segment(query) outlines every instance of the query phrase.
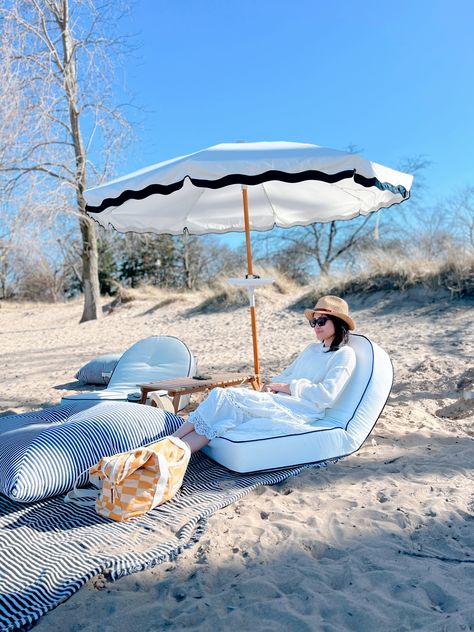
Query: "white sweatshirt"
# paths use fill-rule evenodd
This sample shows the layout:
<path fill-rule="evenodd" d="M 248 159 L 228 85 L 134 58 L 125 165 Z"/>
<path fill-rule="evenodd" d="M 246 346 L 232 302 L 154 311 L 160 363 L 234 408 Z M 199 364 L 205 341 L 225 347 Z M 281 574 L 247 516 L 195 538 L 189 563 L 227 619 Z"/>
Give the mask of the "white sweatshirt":
<path fill-rule="evenodd" d="M 210 439 L 221 436 L 238 426 L 252 419 L 270 420 L 273 425 L 281 422 L 299 425 L 318 420 L 324 417 L 325 411 L 333 406 L 345 387 L 355 367 L 356 359 L 352 348 L 345 346 L 334 352 L 328 352 L 322 343 L 312 343 L 303 351 L 289 367 L 273 379 L 274 382 L 283 382 L 290 385 L 292 395 L 281 393 L 268 393 L 240 387 L 216 388 L 211 391 L 208 396 L 189 417 L 188 421 L 194 425 L 196 431 Z"/>
<path fill-rule="evenodd" d="M 342 392 L 355 368 L 356 358 L 354 350 L 346 345 L 333 352 L 329 352 L 322 343 L 312 343 L 281 373 L 271 381 L 290 384 L 291 397 L 297 399 L 303 407 L 316 413 L 317 417 L 322 417 L 326 409 L 333 407 L 336 401 Z M 283 394 L 279 394 L 275 397 L 288 397 Z M 286 400 L 285 404 L 287 407 L 290 402 Z"/>

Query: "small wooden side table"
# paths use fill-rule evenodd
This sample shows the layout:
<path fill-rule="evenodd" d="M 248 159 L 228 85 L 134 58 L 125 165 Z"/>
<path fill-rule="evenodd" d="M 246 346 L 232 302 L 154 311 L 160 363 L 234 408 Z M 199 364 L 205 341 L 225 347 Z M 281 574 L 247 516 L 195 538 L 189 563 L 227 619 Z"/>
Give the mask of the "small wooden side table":
<path fill-rule="evenodd" d="M 189 377 L 175 378 L 142 384 L 138 385 L 141 391 L 141 398 L 139 403 L 145 404 L 148 395 L 151 391 L 164 390 L 173 398 L 173 405 L 175 412 L 177 412 L 180 398 L 183 395 L 208 390 L 217 387 L 222 387 L 239 386 L 245 384 L 250 384 L 254 390 L 258 390 L 258 381 L 255 374 L 237 373 L 217 373 L 203 379 Z"/>

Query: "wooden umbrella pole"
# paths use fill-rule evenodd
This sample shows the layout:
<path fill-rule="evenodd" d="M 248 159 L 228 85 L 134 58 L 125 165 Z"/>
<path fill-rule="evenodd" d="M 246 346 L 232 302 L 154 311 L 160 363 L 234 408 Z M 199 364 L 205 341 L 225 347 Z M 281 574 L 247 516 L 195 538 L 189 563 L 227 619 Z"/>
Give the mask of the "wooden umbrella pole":
<path fill-rule="evenodd" d="M 260 375 L 258 352 L 257 327 L 256 320 L 256 312 L 254 296 L 254 287 L 249 291 L 250 309 L 253 346 L 254 367 L 257 385 L 259 389 L 261 384 Z M 243 185 L 242 187 L 243 203 L 244 219 L 246 243 L 248 274 L 249 279 L 253 276 L 253 266 L 251 249 L 250 232 L 249 220 L 248 199 L 247 187 Z"/>

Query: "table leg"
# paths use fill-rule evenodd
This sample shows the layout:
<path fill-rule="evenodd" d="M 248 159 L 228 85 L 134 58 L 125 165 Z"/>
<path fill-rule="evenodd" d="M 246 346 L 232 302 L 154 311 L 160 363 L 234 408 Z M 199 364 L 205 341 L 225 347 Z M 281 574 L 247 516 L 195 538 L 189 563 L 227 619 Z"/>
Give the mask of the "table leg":
<path fill-rule="evenodd" d="M 172 401 L 173 406 L 175 414 L 179 413 L 178 412 L 179 404 L 181 395 L 179 394 L 175 394 Z"/>
<path fill-rule="evenodd" d="M 149 390 L 145 388 L 142 388 L 141 391 L 141 397 L 139 401 L 139 404 L 146 404 L 146 402 Z"/>
<path fill-rule="evenodd" d="M 250 382 L 253 389 L 254 390 L 259 391 L 260 389 L 260 381 L 258 377 L 253 377 Z"/>

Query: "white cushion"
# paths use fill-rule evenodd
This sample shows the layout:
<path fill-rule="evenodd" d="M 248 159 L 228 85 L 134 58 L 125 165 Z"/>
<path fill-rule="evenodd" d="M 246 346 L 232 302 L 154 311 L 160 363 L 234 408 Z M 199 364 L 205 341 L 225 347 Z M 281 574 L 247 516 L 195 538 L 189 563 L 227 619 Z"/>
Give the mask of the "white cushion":
<path fill-rule="evenodd" d="M 194 376 L 196 372 L 196 360 L 186 344 L 177 338 L 170 336 L 152 336 L 138 342 L 125 352 L 117 364 L 106 389 L 99 391 L 93 391 L 68 395 L 64 396 L 60 402 L 64 403 L 77 400 L 88 401 L 137 401 L 140 396 L 139 384 L 180 377 Z M 180 398 L 179 410 L 186 406 L 189 401 L 190 395 Z"/>
<path fill-rule="evenodd" d="M 393 382 L 393 369 L 390 359 L 384 350 L 364 336 L 351 333 L 349 343 L 356 353 L 356 368 L 349 382 L 337 403 L 321 420 L 298 427 L 273 422 L 269 420 L 255 419 L 241 425 L 219 438 L 212 440 L 203 450 L 212 459 L 231 470 L 239 472 L 249 472 L 280 468 L 344 457 L 359 449 L 371 432 L 387 401 Z"/>

